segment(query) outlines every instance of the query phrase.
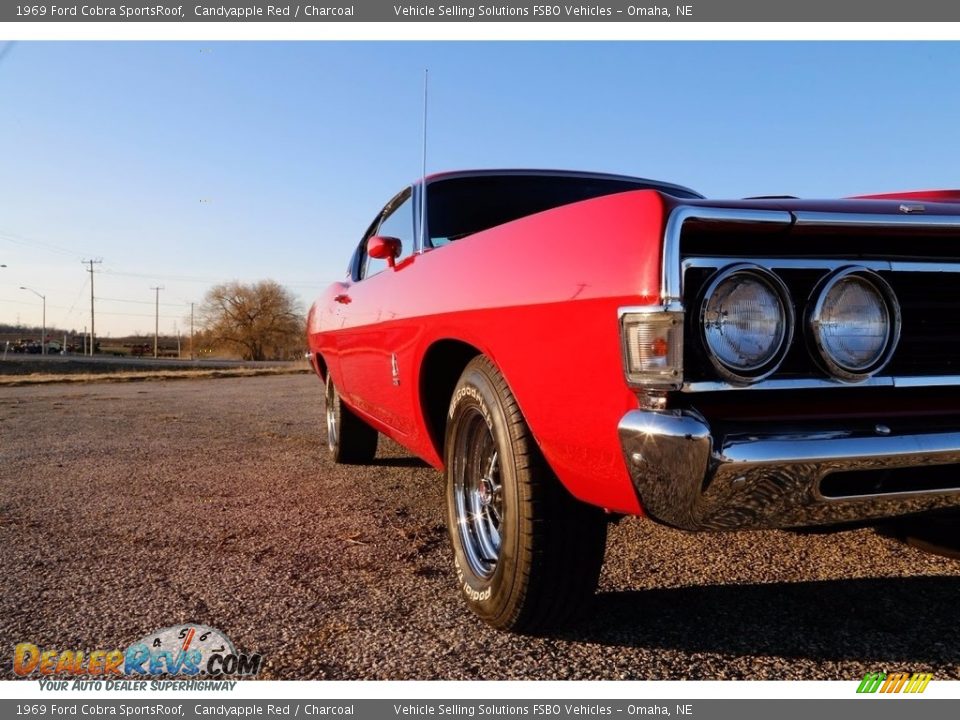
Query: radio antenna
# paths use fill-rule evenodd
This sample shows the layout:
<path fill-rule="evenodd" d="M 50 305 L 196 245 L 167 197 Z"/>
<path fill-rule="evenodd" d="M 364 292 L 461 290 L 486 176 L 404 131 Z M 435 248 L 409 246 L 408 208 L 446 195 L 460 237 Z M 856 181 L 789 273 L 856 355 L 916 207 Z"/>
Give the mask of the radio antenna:
<path fill-rule="evenodd" d="M 427 145 L 427 119 L 428 97 L 428 69 L 424 68 L 424 75 L 423 102 L 423 118 L 421 184 L 420 193 L 420 227 L 419 248 L 418 252 L 422 253 L 425 249 L 426 237 L 426 167 Z"/>

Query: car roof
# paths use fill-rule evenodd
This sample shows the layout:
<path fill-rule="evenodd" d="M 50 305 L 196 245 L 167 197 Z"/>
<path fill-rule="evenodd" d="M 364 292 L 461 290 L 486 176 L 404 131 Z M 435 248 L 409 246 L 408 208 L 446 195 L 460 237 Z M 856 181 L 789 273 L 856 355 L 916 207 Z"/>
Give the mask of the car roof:
<path fill-rule="evenodd" d="M 478 169 L 442 172 L 426 175 L 426 183 L 444 180 L 475 177 L 522 176 L 563 177 L 590 179 L 612 180 L 635 183 L 666 191 L 681 191 L 702 198 L 701 194 L 687 187 L 672 183 L 633 176 L 596 172 L 577 171 L 554 169 L 534 169 L 511 168 L 507 169 Z"/>

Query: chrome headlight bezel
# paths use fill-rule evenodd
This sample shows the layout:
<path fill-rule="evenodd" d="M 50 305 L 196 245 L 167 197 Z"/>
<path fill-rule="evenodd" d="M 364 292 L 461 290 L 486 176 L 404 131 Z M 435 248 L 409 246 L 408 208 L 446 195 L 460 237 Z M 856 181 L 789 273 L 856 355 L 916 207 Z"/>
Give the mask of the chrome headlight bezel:
<path fill-rule="evenodd" d="M 806 328 L 808 336 L 808 343 L 812 349 L 811 354 L 827 373 L 841 381 L 855 383 L 868 379 L 885 368 L 891 360 L 899 341 L 901 328 L 901 315 L 899 302 L 891 286 L 877 272 L 861 266 L 847 266 L 838 269 L 823 278 L 815 287 L 808 305 Z M 831 291 L 840 283 L 854 276 L 873 289 L 883 304 L 887 317 L 887 332 L 883 347 L 872 361 L 857 367 L 845 365 L 832 355 L 823 339 L 822 326 L 822 315 L 824 304 Z"/>
<path fill-rule="evenodd" d="M 794 331 L 795 317 L 790 294 L 784 282 L 772 271 L 759 265 L 748 263 L 739 263 L 719 269 L 709 281 L 699 303 L 699 335 L 705 353 L 714 369 L 722 378 L 734 384 L 751 384 L 767 378 L 778 370 L 791 346 Z M 707 309 L 711 299 L 721 285 L 737 275 L 743 275 L 765 286 L 778 301 L 782 324 L 782 330 L 773 351 L 768 358 L 757 364 L 737 366 L 726 362 L 712 348 L 708 335 Z"/>

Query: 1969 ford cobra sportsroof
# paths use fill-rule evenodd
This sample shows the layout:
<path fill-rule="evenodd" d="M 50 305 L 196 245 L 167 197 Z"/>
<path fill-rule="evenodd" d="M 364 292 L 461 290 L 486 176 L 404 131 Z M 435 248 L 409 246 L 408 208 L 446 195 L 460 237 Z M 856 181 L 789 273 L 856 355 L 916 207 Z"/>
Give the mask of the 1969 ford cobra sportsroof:
<path fill-rule="evenodd" d="M 448 523 L 459 590 L 474 613 L 496 627 L 534 632 L 562 623 L 593 594 L 602 562 L 608 518 L 635 513 L 690 531 L 835 525 L 955 508 L 960 499 L 960 191 L 932 191 L 825 201 L 777 197 L 715 202 L 677 185 L 623 176 L 557 171 L 477 171 L 434 175 L 399 192 L 376 217 L 353 250 L 346 279 L 331 286 L 310 309 L 307 331 L 313 366 L 325 385 L 328 444 L 335 461 L 359 464 L 373 459 L 381 432 L 445 472 Z"/>

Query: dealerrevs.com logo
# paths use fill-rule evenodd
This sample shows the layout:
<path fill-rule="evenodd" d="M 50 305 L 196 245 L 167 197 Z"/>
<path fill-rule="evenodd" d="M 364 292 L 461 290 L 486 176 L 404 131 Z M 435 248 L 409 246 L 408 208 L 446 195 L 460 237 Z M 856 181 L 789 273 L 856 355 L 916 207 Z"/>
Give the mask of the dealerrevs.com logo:
<path fill-rule="evenodd" d="M 125 649 L 99 650 L 89 651 L 70 649 L 42 648 L 33 643 L 23 642 L 15 645 L 13 669 L 16 675 L 26 677 L 38 675 L 42 677 L 59 676 L 93 678 L 141 678 L 161 676 L 202 676 L 218 680 L 233 677 L 253 677 L 259 673 L 263 655 L 239 653 L 230 639 L 216 628 L 194 624 L 184 624 L 159 630 L 131 644 Z"/>
<path fill-rule="evenodd" d="M 888 694 L 895 693 L 922 694 L 933 677 L 931 673 L 894 673 L 888 674 L 881 672 L 873 672 L 865 675 L 857 689 L 857 693 L 883 693 Z"/>

